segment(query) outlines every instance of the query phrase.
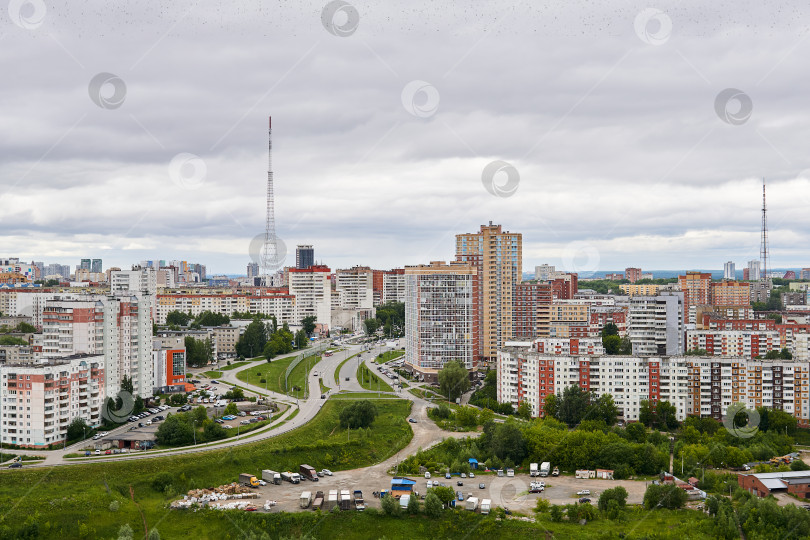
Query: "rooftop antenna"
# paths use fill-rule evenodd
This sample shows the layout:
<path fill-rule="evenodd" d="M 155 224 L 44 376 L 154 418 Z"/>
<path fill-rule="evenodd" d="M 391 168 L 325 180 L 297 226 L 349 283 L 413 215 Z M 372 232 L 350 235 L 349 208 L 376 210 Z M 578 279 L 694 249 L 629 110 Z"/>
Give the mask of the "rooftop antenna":
<path fill-rule="evenodd" d="M 277 256 L 276 251 L 275 228 L 274 205 L 273 173 L 272 162 L 272 130 L 271 117 L 268 117 L 268 175 L 267 180 L 266 223 L 264 246 L 261 259 L 262 273 L 262 282 L 264 286 L 270 286 L 270 267 L 276 260 Z"/>
<path fill-rule="evenodd" d="M 771 288 L 771 281 L 768 272 L 768 251 L 767 228 L 766 186 L 765 178 L 763 176 L 762 183 L 762 214 L 761 237 L 761 251 L 760 256 L 762 269 L 761 270 L 760 281 L 761 289 L 766 296 Z"/>

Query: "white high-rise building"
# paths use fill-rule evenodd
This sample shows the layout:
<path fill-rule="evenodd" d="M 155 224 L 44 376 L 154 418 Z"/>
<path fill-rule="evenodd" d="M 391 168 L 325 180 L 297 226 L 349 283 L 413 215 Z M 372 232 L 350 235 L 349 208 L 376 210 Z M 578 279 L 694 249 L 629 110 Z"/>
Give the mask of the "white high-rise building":
<path fill-rule="evenodd" d="M 390 302 L 405 302 L 405 275 L 403 269 L 394 269 L 383 274 L 383 285 L 381 301 L 384 304 Z"/>
<path fill-rule="evenodd" d="M 548 281 L 555 278 L 554 277 L 556 273 L 556 269 L 554 265 L 543 264 L 535 267 L 535 279 L 538 281 Z"/>
<path fill-rule="evenodd" d="M 428 380 L 436 380 L 438 371 L 450 360 L 460 361 L 468 369 L 475 369 L 478 357 L 477 323 L 478 275 L 475 266 L 462 263 L 433 262 L 429 265 L 410 266 L 405 268 L 405 368 Z"/>
<path fill-rule="evenodd" d="M 627 334 L 632 344 L 632 354 L 639 356 L 675 355 L 683 353 L 683 334 L 684 328 L 683 321 L 684 297 L 683 292 L 663 292 L 656 296 L 636 296 L 630 297 L 627 319 Z"/>
<path fill-rule="evenodd" d="M 314 265 L 306 269 L 290 268 L 287 273 L 289 293 L 294 296 L 294 319 L 298 325 L 305 316 L 316 316 L 316 323 L 327 329 L 331 326 L 331 314 L 332 296 L 330 276 L 331 270 L 325 265 Z"/>
<path fill-rule="evenodd" d="M 736 280 L 736 275 L 735 262 L 729 261 L 724 264 L 724 279 L 731 280 Z"/>
<path fill-rule="evenodd" d="M 748 281 L 759 281 L 761 277 L 761 262 L 758 260 L 753 260 L 748 262 Z"/>
<path fill-rule="evenodd" d="M 357 266 L 350 269 L 341 270 L 337 270 L 335 274 L 335 291 L 339 296 L 339 302 L 340 308 L 345 309 L 370 310 L 373 308 L 373 273 L 370 268 Z"/>
<path fill-rule="evenodd" d="M 114 294 L 125 293 L 138 294 L 149 294 L 154 295 L 157 290 L 157 271 L 153 268 L 143 268 L 135 267 L 130 271 L 119 270 L 111 272 L 110 280 L 111 292 Z"/>

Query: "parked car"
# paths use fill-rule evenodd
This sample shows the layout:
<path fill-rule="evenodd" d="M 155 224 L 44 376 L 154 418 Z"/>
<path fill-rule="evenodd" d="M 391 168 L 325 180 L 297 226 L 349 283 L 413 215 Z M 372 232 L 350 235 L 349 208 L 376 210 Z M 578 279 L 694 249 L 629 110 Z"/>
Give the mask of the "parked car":
<path fill-rule="evenodd" d="M 140 428 L 144 427 L 144 423 L 140 422 L 138 424 L 139 429 Z"/>
<path fill-rule="evenodd" d="M 327 476 L 332 476 L 333 474 L 331 470 L 327 469 L 324 469 L 320 472 L 322 472 Z"/>
<path fill-rule="evenodd" d="M 222 419 L 215 419 L 214 421 L 219 424 L 224 424 L 224 420 Z"/>
<path fill-rule="evenodd" d="M 430 479 L 431 477 L 431 473 L 429 472 L 425 472 L 424 478 L 425 477 L 426 479 Z"/>
<path fill-rule="evenodd" d="M 582 504 L 586 504 L 591 502 L 591 498 L 581 497 L 578 502 Z"/>
<path fill-rule="evenodd" d="M 458 482 L 457 480 L 457 486 L 463 486 L 463 481 L 459 480 Z"/>
<path fill-rule="evenodd" d="M 21 468 L 22 466 L 22 464 L 18 462 L 15 462 L 8 465 L 8 468 Z"/>
<path fill-rule="evenodd" d="M 94 455 L 100 455 L 101 453 L 100 449 L 96 449 L 94 453 L 96 454 Z"/>
<path fill-rule="evenodd" d="M 577 493 L 578 496 L 581 496 L 590 495 L 590 490 L 588 489 L 582 489 L 584 490 L 579 490 Z"/>
<path fill-rule="evenodd" d="M 451 474 L 449 473 L 445 473 L 445 479 L 451 479 Z"/>
<path fill-rule="evenodd" d="M 475 478 L 475 474 L 472 472 L 469 473 L 469 478 Z"/>
<path fill-rule="evenodd" d="M 407 420 L 411 423 L 417 423 L 416 419 L 410 418 Z"/>
<path fill-rule="evenodd" d="M 461 476 L 462 479 L 467 478 L 467 474 L 462 472 L 460 476 Z"/>
<path fill-rule="evenodd" d="M 427 488 L 429 489 L 435 486 L 432 480 L 428 480 L 427 483 Z"/>
<path fill-rule="evenodd" d="M 243 425 L 249 425 L 250 423 L 250 421 L 248 420 L 244 420 L 240 421 L 240 424 Z"/>
<path fill-rule="evenodd" d="M 479 483 L 479 489 L 485 489 L 485 483 Z"/>
<path fill-rule="evenodd" d="M 458 502 L 459 501 L 463 501 L 464 499 L 464 497 L 461 491 L 457 491 L 456 494 Z"/>

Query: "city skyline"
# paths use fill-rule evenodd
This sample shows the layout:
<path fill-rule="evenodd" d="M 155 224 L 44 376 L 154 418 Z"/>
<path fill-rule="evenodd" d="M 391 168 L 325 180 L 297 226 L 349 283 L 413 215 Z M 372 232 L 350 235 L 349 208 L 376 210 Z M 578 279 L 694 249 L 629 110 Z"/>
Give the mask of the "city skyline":
<path fill-rule="evenodd" d="M 772 267 L 809 266 L 801 246 L 808 242 L 809 163 L 799 143 L 806 138 L 799 93 L 785 99 L 784 92 L 795 85 L 806 47 L 792 12 L 775 12 L 752 4 L 744 10 L 715 6 L 711 25 L 692 22 L 688 5 L 664 12 L 665 27 L 645 29 L 643 5 L 606 10 L 570 7 L 554 10 L 554 25 L 543 8 L 481 6 L 479 11 L 437 14 L 426 2 L 405 13 L 372 5 L 360 9 L 357 30 L 342 38 L 323 28 L 320 3 L 294 8 L 247 5 L 207 26 L 214 9 L 196 4 L 171 6 L 158 13 L 144 5 L 119 12 L 99 2 L 87 8 L 103 22 L 105 47 L 96 46 L 102 37 L 81 9 L 49 7 L 40 22 L 7 21 L 7 61 L 38 68 L 16 70 L 16 84 L 2 89 L 7 128 L 17 135 L 2 147 L 6 165 L 0 173 L 7 254 L 27 259 L 68 261 L 89 253 L 115 267 L 157 257 L 204 261 L 212 273 L 241 274 L 250 259 L 249 242 L 263 232 L 267 115 L 276 116 L 275 159 L 278 236 L 286 243 L 288 266 L 295 244 L 313 244 L 322 260 L 334 268 L 360 264 L 388 268 L 425 263 L 453 250 L 454 235 L 492 220 L 525 234 L 525 265 L 549 263 L 570 271 L 602 271 L 632 264 L 646 268 L 721 268 L 724 260 L 747 261 L 759 256 L 760 177 L 768 178 Z M 493 162 L 514 166 L 516 191 L 485 189 L 481 176 L 510 170 Z M 247 58 L 227 46 L 221 56 L 211 55 L 210 47 L 224 42 L 253 51 Z M 557 57 L 539 53 L 557 42 L 566 46 Z M 270 34 L 277 46 L 270 50 L 254 46 Z M 417 35 L 419 43 L 405 49 L 393 46 Z M 701 55 L 706 46 L 727 54 Z M 511 54 L 517 48 L 526 52 L 526 61 Z"/>

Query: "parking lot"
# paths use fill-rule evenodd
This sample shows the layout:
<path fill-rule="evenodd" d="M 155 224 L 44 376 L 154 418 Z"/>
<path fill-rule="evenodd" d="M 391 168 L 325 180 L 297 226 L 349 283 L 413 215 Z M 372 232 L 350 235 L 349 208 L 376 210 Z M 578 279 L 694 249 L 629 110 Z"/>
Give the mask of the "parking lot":
<path fill-rule="evenodd" d="M 433 475 L 432 479 L 461 492 L 465 500 L 471 495 L 480 499 L 491 499 L 493 507 L 499 506 L 515 510 L 529 512 L 535 507 L 538 498 L 548 499 L 551 503 L 563 505 L 577 502 L 580 497 L 577 492 L 586 489 L 591 491 L 589 497 L 594 505 L 603 490 L 622 485 L 628 492 L 628 504 L 642 504 L 646 485 L 643 481 L 618 480 L 576 479 L 572 476 L 537 478 L 546 482 L 544 493 L 529 493 L 529 485 L 533 479 L 525 474 L 507 478 L 487 473 L 464 479 L 454 475 L 449 481 L 440 475 Z M 332 476 L 323 476 L 318 482 L 306 481 L 296 484 L 285 482 L 279 485 L 269 484 L 256 489 L 259 495 L 255 504 L 261 508 L 267 499 L 278 503 L 271 511 L 301 511 L 299 500 L 301 492 L 310 491 L 314 499 L 316 491 L 323 491 L 326 496 L 329 490 L 353 490 L 360 489 L 363 493 L 366 507 L 380 508 L 380 500 L 373 496 L 373 492 L 390 488 L 390 476 L 375 474 L 369 470 L 334 472 Z M 422 496 L 427 492 L 427 479 L 415 476 L 408 476 L 416 482 L 415 491 Z M 259 477 L 262 471 L 251 471 Z M 464 486 L 456 486 L 459 480 Z M 479 488 L 480 483 L 484 484 L 484 489 Z"/>

